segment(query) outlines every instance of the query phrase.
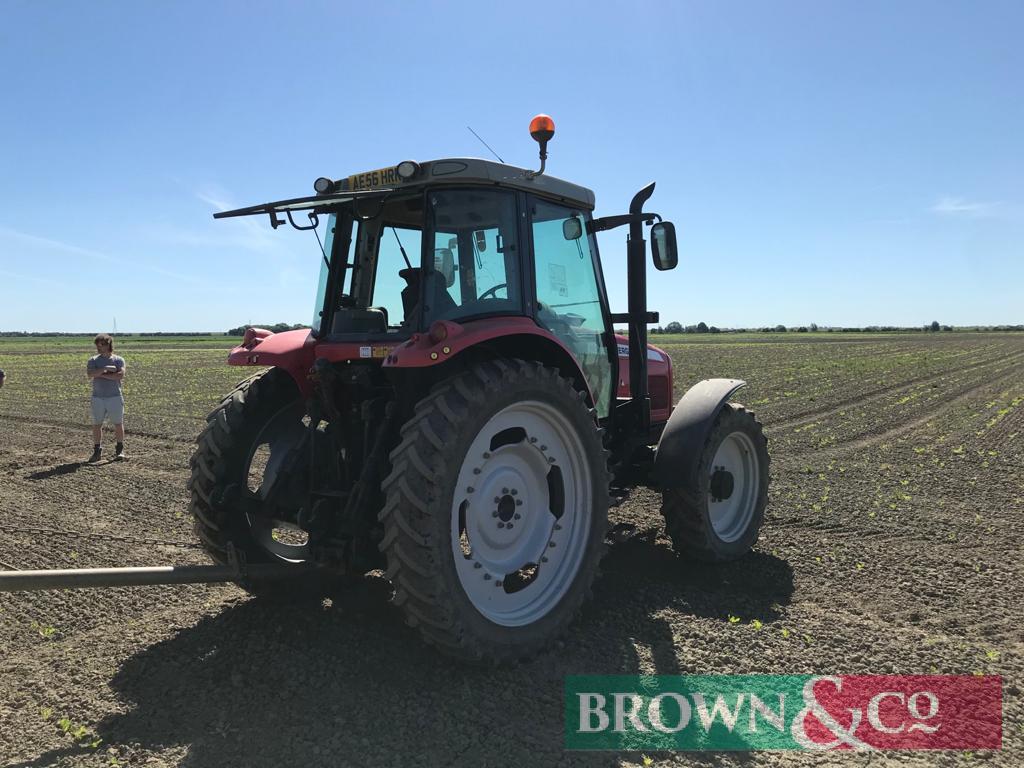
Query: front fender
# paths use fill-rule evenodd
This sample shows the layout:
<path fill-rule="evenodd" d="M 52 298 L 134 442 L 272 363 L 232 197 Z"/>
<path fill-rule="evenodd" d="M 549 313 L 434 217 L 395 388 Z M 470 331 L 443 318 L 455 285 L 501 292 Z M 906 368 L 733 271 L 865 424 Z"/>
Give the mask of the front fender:
<path fill-rule="evenodd" d="M 271 333 L 262 329 L 249 329 L 253 332 L 247 331 L 242 345 L 232 349 L 228 356 L 228 364 L 235 366 L 272 366 L 286 370 L 293 378 L 302 393 L 308 396 L 310 388 L 306 375 L 314 360 L 316 340 L 308 329 L 301 329 L 277 333 Z"/>
<path fill-rule="evenodd" d="M 699 382 L 690 388 L 676 405 L 663 431 L 656 449 L 652 477 L 658 487 L 696 487 L 696 472 L 705 443 L 719 411 L 734 392 L 746 385 L 745 381 L 734 379 L 708 379 Z"/>

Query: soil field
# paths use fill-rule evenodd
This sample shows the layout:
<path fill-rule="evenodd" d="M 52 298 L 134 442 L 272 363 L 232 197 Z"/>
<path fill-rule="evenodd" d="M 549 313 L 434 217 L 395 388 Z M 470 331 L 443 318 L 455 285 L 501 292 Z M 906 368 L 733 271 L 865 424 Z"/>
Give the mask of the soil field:
<path fill-rule="evenodd" d="M 0 765 L 365 766 L 698 765 L 1024 765 L 1024 561 L 1024 335 L 942 333 L 897 335 L 781 334 L 735 337 L 653 337 L 674 359 L 677 398 L 696 379 L 739 376 L 750 384 L 735 397 L 757 413 L 770 437 L 772 484 L 766 523 L 755 552 L 730 565 L 708 567 L 677 558 L 664 537 L 657 495 L 640 491 L 613 511 L 613 520 L 635 523 L 640 534 L 608 548 L 593 600 L 563 642 L 532 663 L 493 671 L 461 666 L 425 647 L 388 604 L 389 584 L 376 574 L 318 606 L 268 606 L 230 585 L 0 594 Z M 185 487 L 188 460 L 205 415 L 244 373 L 224 366 L 225 339 L 126 339 L 116 351 L 125 356 L 129 462 L 90 465 L 85 366 L 90 339 L 0 340 L 0 366 L 9 376 L 0 394 L 0 567 L 9 569 L 207 562 L 194 542 Z M 563 750 L 563 680 L 569 674 L 995 674 L 1003 676 L 1003 749 L 991 753 L 658 753 L 568 752 Z"/>

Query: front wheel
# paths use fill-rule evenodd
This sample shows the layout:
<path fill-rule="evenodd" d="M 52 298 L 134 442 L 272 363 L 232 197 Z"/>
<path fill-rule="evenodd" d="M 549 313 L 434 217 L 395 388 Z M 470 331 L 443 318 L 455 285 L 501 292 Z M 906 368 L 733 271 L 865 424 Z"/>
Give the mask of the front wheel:
<path fill-rule="evenodd" d="M 301 471 L 308 461 L 298 460 L 307 431 L 303 419 L 306 410 L 295 383 L 286 371 L 272 367 L 240 383 L 209 416 L 190 462 L 191 509 L 196 532 L 213 560 L 223 565 L 229 562 L 228 548 L 231 544 L 250 563 L 276 563 L 284 566 L 301 565 L 313 559 L 307 533 L 297 525 L 297 510 L 280 501 L 264 514 L 260 507 L 271 503 L 271 489 L 280 483 L 286 492 L 276 494 L 285 502 L 299 495 L 306 477 Z M 277 581 L 240 583 L 249 592 L 274 599 L 314 598 L 330 592 L 339 582 L 335 574 L 319 570 L 311 572 L 296 568 L 296 576 Z"/>
<path fill-rule="evenodd" d="M 662 511 L 666 522 L 666 529 L 676 551 L 704 561 L 718 562 L 736 559 L 750 550 L 757 541 L 767 505 L 770 461 L 762 425 L 740 404 L 726 403 L 720 411 L 702 452 L 694 486 L 667 489 L 663 491 Z"/>
<path fill-rule="evenodd" d="M 434 387 L 402 429 L 402 440 L 391 456 L 393 470 L 383 484 L 387 499 L 380 517 L 386 531 L 380 548 L 386 555 L 396 603 L 427 640 L 458 658 L 497 663 L 528 657 L 550 645 L 569 625 L 588 594 L 598 569 L 607 523 L 609 477 L 601 433 L 581 394 L 554 370 L 518 359 L 481 363 Z"/>

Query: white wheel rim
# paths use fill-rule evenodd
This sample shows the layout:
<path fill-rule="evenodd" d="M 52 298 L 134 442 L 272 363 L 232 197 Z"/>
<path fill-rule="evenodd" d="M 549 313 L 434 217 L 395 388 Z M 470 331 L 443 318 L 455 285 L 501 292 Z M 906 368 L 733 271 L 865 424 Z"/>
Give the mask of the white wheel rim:
<path fill-rule="evenodd" d="M 593 499 L 591 470 L 579 435 L 566 417 L 552 406 L 538 401 L 522 401 L 500 411 L 484 425 L 463 458 L 451 505 L 451 547 L 460 583 L 475 609 L 490 621 L 503 626 L 522 626 L 534 623 L 549 613 L 572 586 L 583 562 L 591 531 Z"/>
<path fill-rule="evenodd" d="M 708 507 L 712 527 L 718 538 L 725 542 L 735 542 L 745 534 L 752 520 L 758 497 L 759 481 L 759 464 L 753 442 L 746 433 L 738 431 L 726 436 L 719 446 L 709 469 L 709 482 Z M 724 473 L 719 475 L 716 482 L 716 473 Z M 731 489 L 728 481 L 731 477 Z"/>

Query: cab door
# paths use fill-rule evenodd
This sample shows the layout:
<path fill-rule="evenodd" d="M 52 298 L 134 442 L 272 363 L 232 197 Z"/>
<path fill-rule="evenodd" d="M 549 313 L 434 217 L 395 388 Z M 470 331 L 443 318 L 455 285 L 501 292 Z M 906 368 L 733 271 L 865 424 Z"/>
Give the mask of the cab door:
<path fill-rule="evenodd" d="M 585 215 L 580 210 L 528 196 L 529 222 L 532 238 L 537 323 L 556 336 L 572 351 L 585 375 L 596 401 L 595 406 L 600 419 L 608 416 L 613 394 L 616 372 L 610 344 L 612 339 L 611 329 L 607 326 L 606 300 L 597 260 L 597 250 L 593 235 L 587 235 Z"/>

